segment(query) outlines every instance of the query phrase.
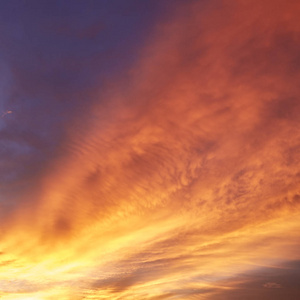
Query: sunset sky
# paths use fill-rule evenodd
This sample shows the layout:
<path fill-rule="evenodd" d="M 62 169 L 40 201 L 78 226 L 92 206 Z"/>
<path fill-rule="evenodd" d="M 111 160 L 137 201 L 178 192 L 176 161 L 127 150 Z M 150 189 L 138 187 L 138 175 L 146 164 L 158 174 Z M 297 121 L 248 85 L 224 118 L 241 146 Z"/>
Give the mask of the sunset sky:
<path fill-rule="evenodd" d="M 0 300 L 72 300 L 95 299 L 128 300 L 300 300 L 300 0 L 5 0 L 0 4 Z"/>

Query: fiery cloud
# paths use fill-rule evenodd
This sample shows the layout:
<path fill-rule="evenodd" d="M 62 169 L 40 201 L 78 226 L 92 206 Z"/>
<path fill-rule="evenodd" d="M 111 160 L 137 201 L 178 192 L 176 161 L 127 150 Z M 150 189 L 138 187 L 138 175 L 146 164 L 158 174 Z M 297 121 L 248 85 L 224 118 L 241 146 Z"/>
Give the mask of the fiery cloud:
<path fill-rule="evenodd" d="M 75 97 L 74 106 L 64 121 L 57 111 L 58 105 L 48 101 L 42 110 L 45 119 L 48 107 L 61 126 L 61 133 L 55 127 L 47 139 L 41 138 L 43 134 L 32 134 L 15 129 L 22 123 L 32 127 L 41 123 L 46 129 L 48 123 L 40 117 L 30 121 L 31 114 L 24 116 L 13 107 L 13 113 L 0 120 L 7 123 L 0 133 L 2 149 L 1 170 L 3 200 L 1 216 L 0 295 L 2 299 L 223 299 L 287 299 L 296 299 L 300 292 L 292 280 L 299 279 L 299 216 L 300 198 L 299 181 L 300 145 L 299 58 L 300 42 L 299 3 L 295 1 L 217 1 L 175 1 L 157 22 L 137 52 L 138 58 L 117 75 L 107 77 L 99 89 L 97 83 L 82 90 L 86 101 L 78 100 L 77 87 L 56 87 L 59 97 Z M 77 31 L 67 26 L 51 28 L 56 33 L 78 38 L 96 38 L 106 27 L 99 22 Z M 23 79 L 29 93 L 41 94 Z M 18 69 L 12 77 L 21 80 L 23 76 Z"/>

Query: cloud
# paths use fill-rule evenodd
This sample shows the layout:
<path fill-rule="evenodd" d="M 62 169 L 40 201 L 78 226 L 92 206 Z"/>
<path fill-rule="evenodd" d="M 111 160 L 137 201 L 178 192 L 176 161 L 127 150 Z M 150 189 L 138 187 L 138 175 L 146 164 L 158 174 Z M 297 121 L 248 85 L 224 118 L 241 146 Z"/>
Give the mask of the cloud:
<path fill-rule="evenodd" d="M 263 287 L 268 288 L 277 288 L 275 289 L 279 288 L 283 288 L 282 287 L 280 284 L 272 282 L 268 282 L 264 284 Z"/>
<path fill-rule="evenodd" d="M 229 295 L 234 299 L 250 299 L 274 296 L 272 286 L 280 281 L 279 298 L 286 286 L 281 271 L 280 280 L 261 270 L 263 265 L 277 265 L 284 260 L 298 260 L 299 236 L 299 117 L 300 107 L 297 101 L 300 92 L 297 68 L 300 29 L 298 18 L 299 6 L 297 2 L 272 1 L 223 1 L 177 3 L 164 20 L 159 21 L 142 48 L 135 49 L 138 57 L 123 69 L 119 60 L 120 74 L 111 71 L 105 81 L 95 84 L 95 78 L 106 74 L 105 58 L 113 62 L 109 54 L 93 53 L 94 46 L 104 38 L 105 28 L 90 29 L 96 17 L 91 9 L 85 13 L 94 20 L 79 22 L 80 10 L 74 7 L 76 22 L 60 31 L 57 43 L 46 51 L 38 38 L 24 46 L 30 56 L 15 65 L 16 94 L 25 96 L 14 100 L 12 110 L 17 112 L 0 134 L 5 145 L 2 178 L 10 174 L 11 189 L 6 190 L 7 198 L 16 199 L 9 218 L 2 222 L 4 233 L 2 240 L 5 251 L 22 260 L 27 269 L 14 266 L 15 277 L 38 285 L 47 282 L 45 293 L 59 297 L 75 294 L 89 299 L 93 297 L 116 299 L 171 299 L 175 297 L 217 299 Z M 47 37 L 56 38 L 58 27 L 44 27 L 40 33 L 26 18 L 25 27 L 43 40 Z M 51 57 L 40 64 L 29 62 L 34 46 Z M 16 195 L 11 191 L 23 177 L 31 182 Z M 116 41 L 107 41 L 108 49 L 123 45 Z M 68 57 L 72 47 L 79 50 Z M 46 11 L 42 11 L 36 18 L 40 20 Z M 32 78 L 26 75 L 29 69 L 33 72 Z M 291 295 L 297 294 L 293 287 L 289 290 Z M 69 69 L 70 60 L 77 63 Z M 116 21 L 119 29 L 124 23 Z M 43 119 L 48 111 L 51 117 Z M 113 35 L 114 28 L 107 31 Z"/>
<path fill-rule="evenodd" d="M 287 263 L 282 263 L 277 265 L 261 266 L 255 270 L 245 273 L 241 273 L 234 277 L 219 281 L 219 288 L 212 292 L 207 299 L 245 299 L 249 300 L 254 298 L 259 299 L 274 299 L 278 300 L 286 298 L 295 299 L 299 298 L 299 289 L 297 285 L 299 278 L 299 261 L 291 261 Z"/>

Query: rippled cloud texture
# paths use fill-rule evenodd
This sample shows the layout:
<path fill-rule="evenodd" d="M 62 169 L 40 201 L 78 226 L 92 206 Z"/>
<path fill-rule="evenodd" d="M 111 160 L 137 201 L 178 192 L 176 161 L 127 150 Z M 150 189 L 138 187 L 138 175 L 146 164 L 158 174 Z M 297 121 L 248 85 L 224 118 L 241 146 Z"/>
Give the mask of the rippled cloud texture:
<path fill-rule="evenodd" d="M 300 42 L 299 1 L 288 0 L 198 1 L 2 1 L 0 28 L 0 110 L 0 218 L 0 299 L 123 299 L 157 300 L 162 299 L 291 299 L 299 299 L 300 261 L 300 187 Z"/>

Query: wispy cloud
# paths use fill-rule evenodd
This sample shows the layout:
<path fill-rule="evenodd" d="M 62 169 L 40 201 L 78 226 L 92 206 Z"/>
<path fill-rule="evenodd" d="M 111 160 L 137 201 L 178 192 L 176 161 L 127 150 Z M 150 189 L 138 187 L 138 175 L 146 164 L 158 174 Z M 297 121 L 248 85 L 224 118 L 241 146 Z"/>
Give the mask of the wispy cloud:
<path fill-rule="evenodd" d="M 263 287 L 268 288 L 273 288 L 277 289 L 278 288 L 282 288 L 282 286 L 278 283 L 270 282 L 268 282 L 264 284 Z"/>
<path fill-rule="evenodd" d="M 51 81 L 37 89 L 30 85 L 38 79 L 25 80 L 21 69 L 13 74 L 29 95 L 38 97 L 45 90 L 49 99 L 41 107 L 41 116 L 36 116 L 38 100 L 19 104 L 21 108 L 0 133 L 3 154 L 1 174 L 8 184 L 3 189 L 8 199 L 14 199 L 12 207 L 3 208 L 7 217 L 2 220 L 3 234 L 1 245 L 4 254 L 0 280 L 7 283 L 13 276 L 30 297 L 74 299 L 224 299 L 229 295 L 234 299 L 269 299 L 276 288 L 282 297 L 287 284 L 263 272 L 271 266 L 281 268 L 284 260 L 299 260 L 299 207 L 300 203 L 299 176 L 299 94 L 299 4 L 294 1 L 198 1 L 176 2 L 164 19 L 158 22 L 139 53 L 135 62 L 119 75 L 112 73 L 110 80 L 98 85 L 94 83 L 77 89 Z M 102 34 L 102 22 L 85 25 L 83 29 L 51 27 L 68 39 L 68 49 L 72 48 L 72 39 L 93 39 Z M 13 285 L 3 299 L 18 299 L 18 288 Z M 59 100 L 75 96 L 73 104 L 53 104 L 52 98 Z M 91 50 L 87 41 L 85 62 L 96 72 L 88 57 Z M 31 128 L 41 124 L 43 128 L 33 131 L 19 129 L 22 123 Z M 42 119 L 48 110 L 57 122 Z M 62 80 L 72 86 L 77 84 L 75 78 Z M 44 136 L 44 132 L 54 136 L 54 144 Z M 298 295 L 294 287 L 289 290 L 291 295 Z M 29 283 L 36 290 L 28 290 Z"/>

